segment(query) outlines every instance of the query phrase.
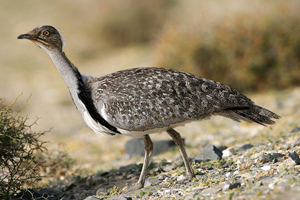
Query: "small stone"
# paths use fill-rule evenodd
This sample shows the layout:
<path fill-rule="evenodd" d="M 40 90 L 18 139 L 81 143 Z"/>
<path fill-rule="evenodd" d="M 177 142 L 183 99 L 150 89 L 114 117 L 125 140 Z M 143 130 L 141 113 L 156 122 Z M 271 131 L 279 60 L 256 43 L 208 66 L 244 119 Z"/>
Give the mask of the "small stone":
<path fill-rule="evenodd" d="M 217 148 L 213 145 L 211 144 L 206 145 L 203 149 L 202 149 L 200 154 L 195 157 L 195 162 L 209 161 L 214 160 L 218 160 L 222 158 L 222 152 Z"/>
<path fill-rule="evenodd" d="M 286 156 L 285 155 L 280 153 L 273 153 L 271 156 L 272 161 L 274 159 L 276 159 L 282 157 Z"/>
<path fill-rule="evenodd" d="M 40 194 L 42 195 L 40 196 L 46 196 L 52 194 L 54 194 L 56 192 L 52 189 L 42 189 L 38 191 L 36 191 Z"/>
<path fill-rule="evenodd" d="M 121 200 L 132 200 L 132 197 L 128 196 L 124 196 L 119 199 Z"/>
<path fill-rule="evenodd" d="M 223 155 L 223 157 L 228 157 L 233 155 L 237 155 L 235 154 L 237 153 L 235 149 L 231 147 L 232 148 L 228 148 L 222 151 Z"/>
<path fill-rule="evenodd" d="M 294 161 L 297 165 L 300 164 L 300 158 L 298 154 L 294 151 L 291 153 L 289 153 L 290 158 Z"/>
<path fill-rule="evenodd" d="M 96 193 L 97 196 L 104 196 L 109 194 L 109 191 L 107 189 L 103 188 L 99 188 Z"/>
<path fill-rule="evenodd" d="M 177 181 L 179 182 L 185 180 L 185 176 L 183 175 L 181 175 L 177 177 Z"/>
<path fill-rule="evenodd" d="M 196 175 L 196 179 L 199 180 L 203 177 L 202 175 L 204 174 L 200 175 Z"/>
<path fill-rule="evenodd" d="M 84 199 L 85 200 L 98 200 L 100 199 L 93 196 L 89 196 Z"/>
<path fill-rule="evenodd" d="M 184 162 L 181 160 L 177 161 L 174 165 L 173 170 L 179 167 L 180 167 L 184 166 Z"/>
<path fill-rule="evenodd" d="M 263 153 L 257 158 L 256 162 L 267 163 L 265 162 L 270 162 L 272 159 L 272 155 Z"/>
<path fill-rule="evenodd" d="M 284 161 L 284 164 L 289 165 L 293 165 L 291 166 L 296 165 L 295 161 L 291 158 L 289 157 L 289 158 Z"/>
<path fill-rule="evenodd" d="M 274 190 L 276 182 L 273 182 L 269 184 L 268 187 L 269 189 Z"/>
<path fill-rule="evenodd" d="M 231 174 L 231 172 L 228 172 L 224 175 L 228 178 Z"/>
<path fill-rule="evenodd" d="M 295 141 L 293 145 L 294 146 L 300 146 L 300 137 L 298 137 Z"/>
<path fill-rule="evenodd" d="M 297 126 L 293 128 L 291 132 L 293 133 L 294 132 L 299 132 L 300 130 L 300 128 Z"/>
<path fill-rule="evenodd" d="M 189 200 L 194 198 L 195 196 L 195 194 L 189 194 L 185 196 L 184 200 Z"/>
<path fill-rule="evenodd" d="M 219 185 L 213 186 L 209 188 L 205 189 L 201 192 L 201 196 L 208 197 L 209 197 L 213 194 L 215 194 L 223 190 L 221 189 L 224 188 L 225 185 L 229 183 L 225 182 L 222 182 L 224 183 L 220 183 Z M 205 199 L 207 199 L 206 197 Z"/>
<path fill-rule="evenodd" d="M 103 172 L 97 175 L 100 175 L 98 176 L 104 177 L 109 175 L 109 172 L 105 171 L 107 172 Z"/>
<path fill-rule="evenodd" d="M 221 152 L 222 150 L 222 152 L 228 148 L 227 146 L 223 145 L 217 147 Z"/>
<path fill-rule="evenodd" d="M 73 189 L 73 188 L 77 186 L 73 183 L 71 184 L 70 185 L 66 187 L 66 191 Z"/>
<path fill-rule="evenodd" d="M 148 177 L 145 182 L 145 187 L 146 187 L 159 184 L 161 182 L 158 178 L 154 177 Z"/>
<path fill-rule="evenodd" d="M 236 165 L 232 162 L 226 162 L 223 166 L 222 164 L 222 168 L 226 168 Z"/>
<path fill-rule="evenodd" d="M 264 165 L 261 169 L 265 171 L 267 171 L 271 169 L 271 166 L 269 165 Z"/>
<path fill-rule="evenodd" d="M 172 191 L 170 189 L 166 189 L 164 192 L 167 194 L 168 194 Z"/>
<path fill-rule="evenodd" d="M 236 182 L 234 183 L 226 184 L 223 188 L 224 193 L 226 191 L 240 187 L 241 187 L 241 183 L 240 182 Z"/>
<path fill-rule="evenodd" d="M 251 166 L 255 163 L 253 159 L 247 158 L 242 158 L 237 161 L 237 166 L 239 171 L 251 168 Z"/>
<path fill-rule="evenodd" d="M 173 168 L 173 166 L 171 165 L 167 165 L 163 167 L 162 168 L 164 172 L 168 172 L 172 170 Z"/>
<path fill-rule="evenodd" d="M 251 144 L 245 144 L 243 145 L 236 150 L 239 152 L 243 152 L 247 150 L 252 148 L 253 147 L 255 146 Z"/>
<path fill-rule="evenodd" d="M 121 166 L 120 169 L 120 171 L 126 172 L 138 166 L 135 164 L 130 164 L 126 166 Z"/>
<path fill-rule="evenodd" d="M 76 193 L 74 194 L 73 194 L 75 198 L 76 199 L 80 199 L 81 194 L 77 193 Z"/>

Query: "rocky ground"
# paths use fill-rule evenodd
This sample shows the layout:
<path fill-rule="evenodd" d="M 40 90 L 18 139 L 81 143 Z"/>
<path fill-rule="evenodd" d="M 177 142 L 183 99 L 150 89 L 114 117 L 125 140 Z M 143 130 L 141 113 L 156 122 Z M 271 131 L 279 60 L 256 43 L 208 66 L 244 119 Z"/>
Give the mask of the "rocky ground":
<path fill-rule="evenodd" d="M 71 178 L 68 183 L 58 184 L 51 189 L 44 189 L 37 191 L 28 191 L 27 195 L 33 195 L 35 199 L 47 199 L 51 200 L 66 199 L 83 199 L 87 200 L 108 199 L 220 199 L 282 199 L 288 197 L 288 199 L 298 199 L 300 192 L 300 160 L 299 156 L 300 152 L 300 127 L 295 127 L 291 131 L 283 134 L 275 141 L 271 141 L 266 144 L 259 143 L 255 144 L 248 143 L 231 147 L 222 146 L 216 147 L 212 144 L 208 144 L 202 149 L 200 154 L 190 158 L 193 164 L 194 171 L 197 174 L 195 179 L 190 182 L 180 184 L 177 182 L 184 178 L 185 171 L 181 160 L 177 152 L 174 160 L 168 161 L 164 159 L 159 162 L 152 162 L 144 188 L 133 192 L 126 192 L 127 187 L 136 182 L 139 176 L 142 164 L 132 164 L 118 168 L 120 169 L 107 171 L 90 176 L 84 177 Z M 32 199 L 29 197 L 23 196 L 22 199 Z M 131 146 L 138 145 L 138 143 L 131 143 Z M 164 147 L 164 142 L 160 144 Z M 165 141 L 167 146 L 168 141 Z"/>
<path fill-rule="evenodd" d="M 20 199 L 47 199 L 52 200 L 83 199 L 87 200 L 108 199 L 241 199 L 299 199 L 300 193 L 300 128 L 299 124 L 300 98 L 300 87 L 291 90 L 255 95 L 250 96 L 258 104 L 268 108 L 282 116 L 273 126 L 267 127 L 246 123 L 236 123 L 220 117 L 215 119 L 184 127 L 179 129 L 185 139 L 186 148 L 196 176 L 191 182 L 180 183 L 184 178 L 185 171 L 180 155 L 176 146 L 168 140 L 164 139 L 163 134 L 153 138 L 156 155 L 152 156 L 152 161 L 144 188 L 133 192 L 129 192 L 125 190 L 138 180 L 142 163 L 143 146 L 140 140 L 129 140 L 125 145 L 119 145 L 118 149 L 124 149 L 127 155 L 120 158 L 111 158 L 110 162 L 115 164 L 109 169 L 85 174 L 69 175 L 62 175 L 50 180 L 47 186 L 35 191 L 28 189 L 25 195 L 17 197 Z M 120 138 L 115 138 L 119 143 Z"/>

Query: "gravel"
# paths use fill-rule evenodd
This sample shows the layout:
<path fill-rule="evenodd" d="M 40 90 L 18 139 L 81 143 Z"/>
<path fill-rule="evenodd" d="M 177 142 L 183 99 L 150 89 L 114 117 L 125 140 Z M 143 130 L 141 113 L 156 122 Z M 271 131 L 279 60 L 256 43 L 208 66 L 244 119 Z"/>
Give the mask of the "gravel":
<path fill-rule="evenodd" d="M 136 191 L 126 192 L 126 188 L 136 182 L 140 172 L 137 164 L 132 164 L 84 178 L 80 181 L 76 181 L 60 188 L 47 188 L 37 191 L 28 190 L 21 199 L 31 199 L 32 195 L 36 198 L 43 198 L 51 200 L 57 200 L 62 199 L 66 200 L 75 199 L 93 200 L 106 199 L 118 199 L 122 200 L 133 199 L 197 199 L 199 196 L 202 199 L 227 198 L 233 196 L 239 199 L 250 199 L 265 198 L 279 199 L 282 193 L 288 190 L 291 194 L 300 195 L 300 160 L 299 156 L 300 150 L 300 146 L 295 146 L 284 149 L 280 148 L 287 145 L 283 143 L 272 151 L 263 149 L 269 149 L 267 145 L 261 149 L 262 145 L 249 148 L 241 153 L 235 155 L 231 155 L 225 159 L 221 158 L 220 150 L 211 144 L 206 145 L 196 157 L 192 159 L 193 166 L 197 174 L 196 178 L 190 182 L 179 183 L 181 179 L 184 179 L 184 169 L 179 158 L 169 162 L 165 162 L 156 163 L 150 172 L 146 180 L 144 188 Z M 208 159 L 208 154 L 212 154 L 215 160 Z M 201 154 L 201 163 L 197 163 Z M 247 147 L 251 146 L 247 144 L 242 146 Z M 237 159 L 237 165 L 233 161 Z M 99 182 L 98 179 L 105 180 Z"/>

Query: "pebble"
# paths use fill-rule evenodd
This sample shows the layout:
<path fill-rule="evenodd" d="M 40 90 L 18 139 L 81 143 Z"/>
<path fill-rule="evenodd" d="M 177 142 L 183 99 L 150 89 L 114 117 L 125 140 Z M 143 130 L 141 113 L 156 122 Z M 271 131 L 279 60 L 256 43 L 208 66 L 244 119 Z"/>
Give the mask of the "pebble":
<path fill-rule="evenodd" d="M 296 164 L 298 164 L 296 165 L 300 164 L 300 158 L 298 154 L 294 151 L 291 153 L 290 151 L 289 156 L 295 163 Z"/>
<path fill-rule="evenodd" d="M 159 184 L 161 181 L 159 178 L 155 177 L 148 177 L 145 182 L 145 187 L 146 187 Z"/>
<path fill-rule="evenodd" d="M 296 146 L 300 146 L 300 137 L 298 137 L 295 141 L 293 145 L 295 147 Z"/>
<path fill-rule="evenodd" d="M 130 164 L 126 166 L 121 166 L 120 169 L 120 171 L 126 172 L 138 166 L 135 164 Z"/>
<path fill-rule="evenodd" d="M 124 196 L 119 199 L 121 200 L 132 200 L 132 197 L 128 196 Z"/>
<path fill-rule="evenodd" d="M 66 191 L 73 189 L 73 188 L 77 186 L 73 183 L 71 184 L 66 187 Z"/>
<path fill-rule="evenodd" d="M 298 132 L 300 131 L 300 128 L 297 126 L 292 129 L 291 133 Z"/>
<path fill-rule="evenodd" d="M 236 165 L 232 162 L 226 162 L 223 166 L 222 164 L 222 168 L 227 168 L 233 166 L 234 166 Z"/>
<path fill-rule="evenodd" d="M 185 180 L 185 176 L 183 175 L 181 175 L 177 177 L 177 181 L 179 182 Z"/>
<path fill-rule="evenodd" d="M 233 182 L 235 183 L 230 183 L 225 185 L 223 188 L 223 192 L 227 192 L 226 191 L 240 187 L 241 187 L 241 183 L 239 182 Z"/>
<path fill-rule="evenodd" d="M 103 188 L 99 188 L 96 193 L 97 196 L 102 196 L 110 194 L 109 193 L 109 191 L 107 189 Z"/>
<path fill-rule="evenodd" d="M 271 157 L 272 161 L 274 159 L 280 158 L 286 156 L 284 154 L 278 153 L 273 153 Z"/>
<path fill-rule="evenodd" d="M 256 160 L 257 163 L 266 163 L 271 161 L 272 159 L 271 155 L 269 154 L 262 153 Z"/>
<path fill-rule="evenodd" d="M 100 199 L 93 196 L 89 196 L 84 199 L 85 200 L 98 200 Z"/>
<path fill-rule="evenodd" d="M 235 149 L 231 147 L 232 148 L 228 148 L 222 151 L 223 155 L 223 157 L 228 157 L 234 155 L 238 154 L 237 153 Z"/>
<path fill-rule="evenodd" d="M 250 144 L 245 144 L 238 148 L 237 151 L 239 152 L 243 152 L 247 150 L 252 148 L 253 147 L 255 146 L 253 145 L 249 143 Z"/>
<path fill-rule="evenodd" d="M 228 148 L 227 146 L 223 145 L 217 147 L 221 152 L 222 150 L 222 152 Z"/>
<path fill-rule="evenodd" d="M 47 189 L 42 189 L 36 192 L 42 195 L 40 196 L 48 196 L 52 194 L 56 193 L 56 191 L 52 189 L 49 189 L 45 188 Z"/>
<path fill-rule="evenodd" d="M 267 171 L 271 169 L 271 166 L 269 165 L 264 165 L 261 169 L 265 171 Z"/>
<path fill-rule="evenodd" d="M 204 161 L 218 160 L 222 158 L 222 152 L 217 148 L 215 146 L 211 144 L 207 144 L 201 151 L 201 153 L 195 157 L 195 161 L 196 163 L 199 162 L 197 163 Z"/>
<path fill-rule="evenodd" d="M 290 157 L 284 161 L 284 164 L 294 166 L 292 165 L 296 165 L 295 161 L 291 158 Z"/>
<path fill-rule="evenodd" d="M 237 167 L 239 171 L 251 168 L 251 166 L 255 163 L 253 159 L 247 158 L 240 158 L 242 159 L 238 159 L 237 163 Z"/>

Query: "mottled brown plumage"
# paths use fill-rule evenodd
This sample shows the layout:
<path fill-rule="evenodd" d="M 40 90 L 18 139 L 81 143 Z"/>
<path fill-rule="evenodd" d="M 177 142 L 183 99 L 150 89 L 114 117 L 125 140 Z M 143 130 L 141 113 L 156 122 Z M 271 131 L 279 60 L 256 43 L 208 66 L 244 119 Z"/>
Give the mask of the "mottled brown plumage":
<path fill-rule="evenodd" d="M 238 121 L 242 120 L 253 121 L 262 124 L 273 124 L 272 118 L 279 118 L 279 116 L 265 109 L 255 105 L 249 98 L 237 91 L 223 84 L 187 73 L 171 69 L 157 68 L 135 68 L 116 72 L 99 78 L 92 78 L 88 81 L 88 85 L 92 88 L 92 96 L 99 113 L 104 108 L 108 116 L 107 121 L 112 125 L 119 128 L 130 131 L 144 131 L 155 128 L 160 128 L 187 121 L 200 120 L 215 115 L 221 115 Z"/>

